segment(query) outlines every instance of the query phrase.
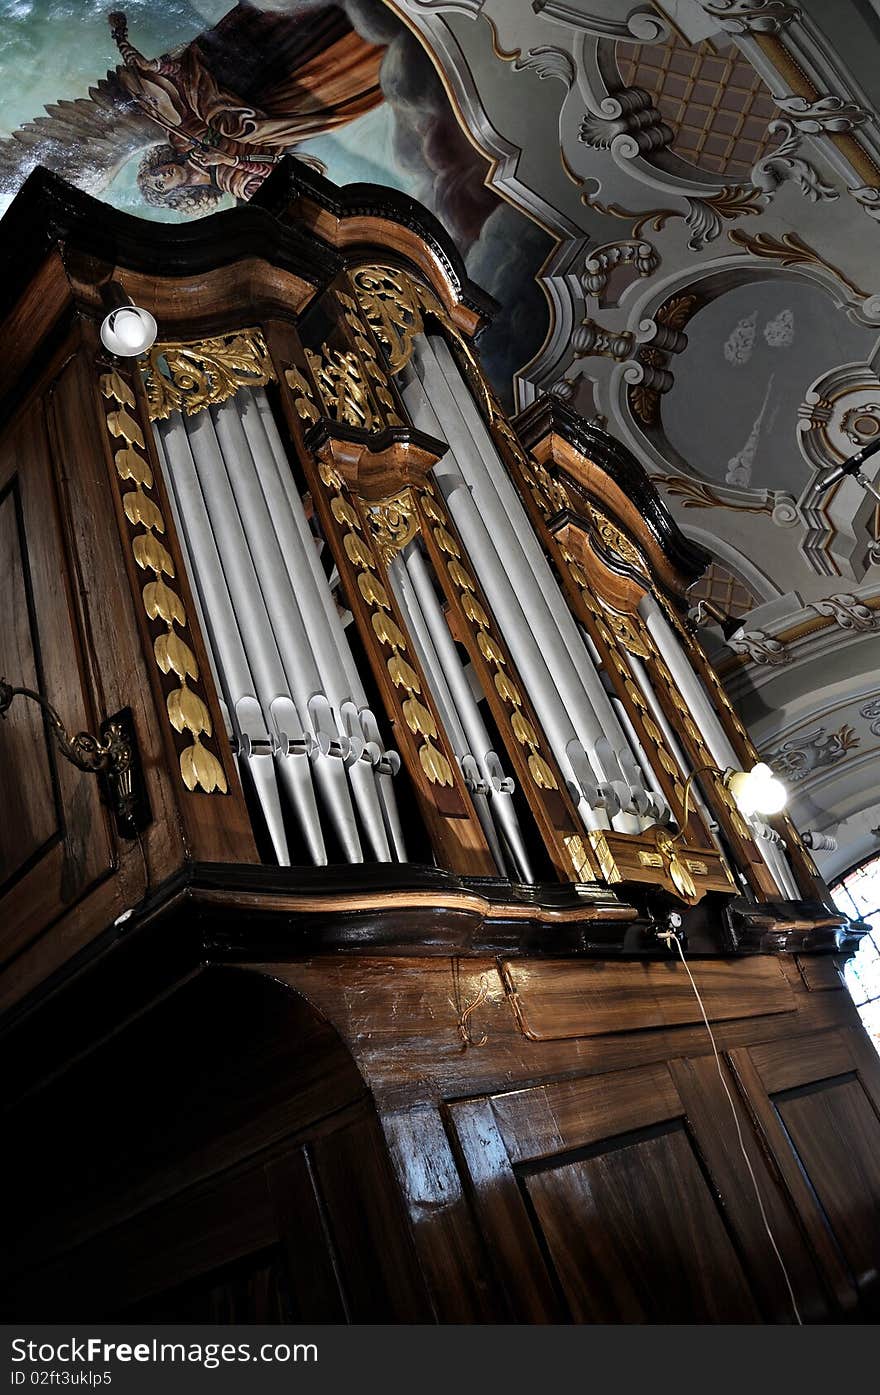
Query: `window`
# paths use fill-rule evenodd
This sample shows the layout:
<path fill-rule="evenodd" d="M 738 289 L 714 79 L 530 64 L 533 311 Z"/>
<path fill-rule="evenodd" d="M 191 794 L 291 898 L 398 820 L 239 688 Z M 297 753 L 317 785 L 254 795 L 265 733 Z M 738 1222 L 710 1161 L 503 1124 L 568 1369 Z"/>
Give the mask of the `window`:
<path fill-rule="evenodd" d="M 867 922 L 871 928 L 869 934 L 864 937 L 856 954 L 848 961 L 845 971 L 845 980 L 867 1031 L 880 1052 L 880 854 L 876 854 L 852 869 L 832 885 L 831 889 L 836 905 L 846 914 Z"/>

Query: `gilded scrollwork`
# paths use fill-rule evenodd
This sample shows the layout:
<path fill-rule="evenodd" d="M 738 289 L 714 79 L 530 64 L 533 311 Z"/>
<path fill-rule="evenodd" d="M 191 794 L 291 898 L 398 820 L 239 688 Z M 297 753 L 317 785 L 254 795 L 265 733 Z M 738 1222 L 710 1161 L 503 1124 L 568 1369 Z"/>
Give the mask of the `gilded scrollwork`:
<path fill-rule="evenodd" d="M 418 530 L 418 521 L 411 490 L 406 488 L 390 498 L 370 506 L 368 517 L 373 530 L 374 541 L 386 566 L 393 558 L 415 535 Z"/>
<path fill-rule="evenodd" d="M 409 660 L 408 640 L 394 618 L 392 602 L 381 575 L 373 546 L 365 537 L 361 517 L 351 498 L 349 489 L 340 472 L 329 461 L 319 463 L 319 477 L 328 494 L 332 515 L 340 527 L 341 542 L 347 557 L 355 570 L 357 587 L 369 611 L 373 633 L 385 652 L 385 666 L 392 685 L 399 690 L 400 711 L 414 739 L 422 772 L 431 784 L 451 787 L 455 784 L 451 764 L 439 746 L 440 734 L 434 715 L 425 702 L 420 677 Z"/>
<path fill-rule="evenodd" d="M 176 409 L 191 414 L 229 399 L 243 386 L 263 386 L 275 380 L 274 370 L 261 330 L 248 328 L 229 334 L 192 342 L 158 343 L 149 351 L 144 376 L 151 420 L 167 419 Z"/>
<path fill-rule="evenodd" d="M 166 630 L 155 638 L 153 646 L 155 660 L 162 674 L 173 674 L 176 684 L 166 695 L 167 716 L 174 730 L 192 739 L 179 754 L 180 775 L 188 790 L 227 793 L 227 782 L 221 761 L 204 743 L 213 736 L 211 716 L 203 698 L 189 685 L 200 680 L 197 660 L 189 641 L 187 614 L 183 600 L 171 582 L 177 581 L 173 559 L 162 539 L 167 527 L 161 511 L 150 495 L 154 483 L 152 471 L 144 454 L 145 442 L 140 426 L 130 412 L 136 407 L 134 393 L 119 373 L 113 370 L 100 376 L 99 384 L 102 395 L 118 406 L 105 412 L 107 428 L 114 445 L 114 462 L 119 481 L 134 486 L 122 495 L 123 510 L 132 530 L 137 530 L 130 543 L 137 568 L 153 576 L 141 587 L 142 603 L 148 619 L 164 625 Z"/>

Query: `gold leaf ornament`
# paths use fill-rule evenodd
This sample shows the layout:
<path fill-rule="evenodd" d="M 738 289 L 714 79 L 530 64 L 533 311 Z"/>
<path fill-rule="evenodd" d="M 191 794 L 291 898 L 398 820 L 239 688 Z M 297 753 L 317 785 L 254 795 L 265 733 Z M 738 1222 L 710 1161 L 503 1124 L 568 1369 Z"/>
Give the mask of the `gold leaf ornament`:
<path fill-rule="evenodd" d="M 196 741 L 193 745 L 182 751 L 179 758 L 181 775 L 187 790 L 194 791 L 200 787 L 206 794 L 216 791 L 226 794 L 228 787 L 222 765 L 213 754 Z"/>
<path fill-rule="evenodd" d="M 212 726 L 208 709 L 200 697 L 185 685 L 168 694 L 166 705 L 170 721 L 178 732 L 188 731 L 194 735 L 204 734 L 210 736 L 212 731 Z"/>
<path fill-rule="evenodd" d="M 193 652 L 174 630 L 169 630 L 168 634 L 160 635 L 154 642 L 154 652 L 158 666 L 163 673 L 173 672 L 181 679 L 191 678 L 195 681 L 200 677 L 197 662 Z"/>

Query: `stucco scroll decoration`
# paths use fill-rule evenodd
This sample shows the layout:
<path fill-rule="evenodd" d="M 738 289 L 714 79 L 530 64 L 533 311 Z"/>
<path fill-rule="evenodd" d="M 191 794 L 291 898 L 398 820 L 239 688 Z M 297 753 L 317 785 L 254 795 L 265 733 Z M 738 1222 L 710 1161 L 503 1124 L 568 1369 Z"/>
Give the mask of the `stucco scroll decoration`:
<path fill-rule="evenodd" d="M 772 121 L 768 127 L 768 133 L 782 135 L 782 142 L 755 164 L 751 172 L 751 182 L 758 188 L 770 195 L 786 180 L 792 181 L 806 198 L 813 202 L 838 199 L 840 193 L 832 186 L 824 182 L 816 168 L 799 154 L 802 145 L 801 128 L 797 129 L 790 120 Z"/>
<path fill-rule="evenodd" d="M 880 610 L 870 607 L 852 593 L 839 593 L 831 596 L 822 601 L 809 603 L 808 608 L 816 611 L 819 615 L 832 618 L 836 624 L 845 630 L 865 633 L 880 629 Z"/>
<path fill-rule="evenodd" d="M 783 742 L 777 750 L 769 754 L 768 762 L 788 783 L 799 783 L 816 771 L 837 764 L 847 756 L 850 751 L 860 746 L 860 740 L 851 725 L 844 723 L 837 731 L 828 732 L 824 725 Z"/>
<path fill-rule="evenodd" d="M 760 629 L 749 631 L 739 631 L 727 640 L 728 647 L 738 654 L 747 656 L 753 662 L 760 665 L 777 666 L 789 663 L 792 657 L 784 643 L 768 635 Z"/>
<path fill-rule="evenodd" d="M 697 0 L 705 12 L 719 21 L 720 28 L 729 34 L 764 33 L 777 33 L 793 20 L 800 12 L 799 7 L 790 0 Z"/>
<path fill-rule="evenodd" d="M 827 132 L 845 133 L 868 120 L 869 113 L 859 105 L 835 95 L 821 96 L 812 101 L 801 95 L 774 97 L 775 103 L 789 119 L 789 123 L 800 133 L 813 135 Z"/>

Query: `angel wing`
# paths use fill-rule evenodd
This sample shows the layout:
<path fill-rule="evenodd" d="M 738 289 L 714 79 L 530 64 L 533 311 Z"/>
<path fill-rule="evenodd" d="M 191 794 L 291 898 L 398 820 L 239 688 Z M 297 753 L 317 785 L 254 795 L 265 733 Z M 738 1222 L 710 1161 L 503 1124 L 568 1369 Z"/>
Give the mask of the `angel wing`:
<path fill-rule="evenodd" d="M 44 165 L 87 192 L 98 194 L 108 186 L 124 163 L 135 153 L 162 140 L 164 132 L 129 96 L 120 82 L 117 68 L 89 89 L 89 97 L 61 101 L 45 107 L 45 114 L 30 121 L 0 142 L 0 196 L 12 197 L 34 167 Z"/>

